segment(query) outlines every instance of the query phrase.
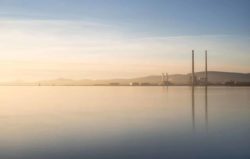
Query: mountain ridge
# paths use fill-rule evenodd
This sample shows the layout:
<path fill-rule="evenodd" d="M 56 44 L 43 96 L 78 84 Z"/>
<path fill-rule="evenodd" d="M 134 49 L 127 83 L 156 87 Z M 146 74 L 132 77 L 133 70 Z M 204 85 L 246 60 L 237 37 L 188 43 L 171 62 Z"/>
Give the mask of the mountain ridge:
<path fill-rule="evenodd" d="M 152 83 L 156 84 L 161 82 L 161 75 L 149 75 L 147 76 L 131 78 L 119 78 L 99 80 L 83 79 L 77 80 L 67 79 L 59 80 L 39 81 L 39 83 L 54 83 L 69 84 L 90 85 L 98 85 L 114 83 L 124 84 L 128 84 L 132 82 L 145 83 Z M 228 72 L 212 71 L 208 71 L 208 81 L 212 83 L 219 83 L 227 81 L 231 81 L 244 82 L 250 82 L 250 73 L 246 73 Z M 187 73 L 189 74 L 170 74 L 169 77 L 169 81 L 176 84 L 185 84 L 189 83 L 190 79 L 191 73 Z M 201 78 L 205 76 L 205 72 L 196 72 L 195 74 L 197 78 Z"/>
<path fill-rule="evenodd" d="M 147 76 L 131 78 L 125 78 L 103 79 L 96 80 L 88 79 L 81 79 L 77 80 L 66 78 L 60 78 L 49 80 L 43 80 L 32 82 L 26 82 L 22 81 L 18 82 L 9 82 L 6 84 L 29 84 L 50 85 L 103 85 L 116 84 L 127 85 L 132 82 L 137 83 L 145 83 L 158 84 L 161 82 L 162 76 L 160 75 L 149 75 Z M 209 83 L 213 83 L 215 84 L 222 83 L 227 81 L 246 82 L 250 83 L 250 73 L 227 72 L 213 71 L 208 71 L 208 79 Z M 189 84 L 190 82 L 191 73 L 186 73 L 188 74 L 170 74 L 169 77 L 169 81 L 174 84 L 180 85 L 185 84 Z M 205 77 L 205 72 L 200 71 L 202 72 L 196 72 L 195 74 L 197 78 L 197 79 Z"/>

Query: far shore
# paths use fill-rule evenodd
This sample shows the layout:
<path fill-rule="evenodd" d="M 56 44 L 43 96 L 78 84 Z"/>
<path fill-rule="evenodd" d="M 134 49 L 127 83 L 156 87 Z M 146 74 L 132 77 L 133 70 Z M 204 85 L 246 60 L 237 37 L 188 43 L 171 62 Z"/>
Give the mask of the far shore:
<path fill-rule="evenodd" d="M 188 86 L 192 87 L 192 85 L 186 84 L 167 85 L 134 85 L 136 86 L 130 85 L 110 85 L 106 84 L 90 85 L 80 85 L 62 84 L 39 84 L 41 85 L 35 84 L 0 84 L 0 86 L 25 86 L 42 87 L 44 86 L 59 87 L 65 86 L 70 87 L 85 87 L 89 86 L 94 87 L 174 87 L 179 86 L 177 87 L 186 86 L 184 87 Z M 250 87 L 250 84 L 242 84 L 236 85 L 238 84 L 233 85 L 215 84 L 210 84 L 206 86 L 209 87 L 215 87 L 213 86 L 220 87 Z M 205 85 L 193 85 L 196 87 L 205 87 Z"/>

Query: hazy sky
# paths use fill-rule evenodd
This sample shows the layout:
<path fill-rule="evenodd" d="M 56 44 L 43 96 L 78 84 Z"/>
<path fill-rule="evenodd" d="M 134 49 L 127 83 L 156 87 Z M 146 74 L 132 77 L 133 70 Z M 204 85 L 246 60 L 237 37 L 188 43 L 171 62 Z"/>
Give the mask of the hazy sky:
<path fill-rule="evenodd" d="M 62 77 L 78 79 L 85 78 L 107 78 L 134 77 L 155 74 L 161 74 L 161 72 L 178 73 L 189 73 L 191 69 L 191 50 L 196 49 L 196 71 L 203 70 L 204 50 L 207 49 L 209 54 L 209 70 L 250 72 L 250 0 L 244 0 L 0 0 L 0 81 L 17 80 L 27 80 L 50 79 Z"/>

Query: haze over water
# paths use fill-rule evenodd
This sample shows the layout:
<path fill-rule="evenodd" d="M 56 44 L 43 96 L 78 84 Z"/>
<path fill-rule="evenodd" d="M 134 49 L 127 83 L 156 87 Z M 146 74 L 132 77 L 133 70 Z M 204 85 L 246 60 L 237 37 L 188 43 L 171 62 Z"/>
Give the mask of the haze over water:
<path fill-rule="evenodd" d="M 109 159 L 123 159 L 140 158 L 145 159 L 178 158 L 224 158 L 231 159 L 240 158 L 245 159 L 250 158 L 250 87 L 208 87 L 207 90 L 203 87 L 196 87 L 192 93 L 192 87 L 69 87 L 12 87 L 2 86 L 0 92 L 0 158 L 17 159 L 66 159 L 70 158 Z"/>

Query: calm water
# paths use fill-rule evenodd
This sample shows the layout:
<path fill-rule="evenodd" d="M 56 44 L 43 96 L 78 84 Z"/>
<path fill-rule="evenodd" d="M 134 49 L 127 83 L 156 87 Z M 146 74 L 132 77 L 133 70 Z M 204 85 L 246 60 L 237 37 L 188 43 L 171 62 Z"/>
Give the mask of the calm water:
<path fill-rule="evenodd" d="M 168 158 L 175 159 L 200 158 L 227 159 L 250 159 L 250 88 L 244 87 L 239 88 L 233 87 L 209 87 L 206 92 L 206 88 L 198 87 L 193 90 L 189 87 L 171 87 L 167 88 L 159 87 L 0 87 L 0 159 L 105 159 L 164 159 Z"/>

